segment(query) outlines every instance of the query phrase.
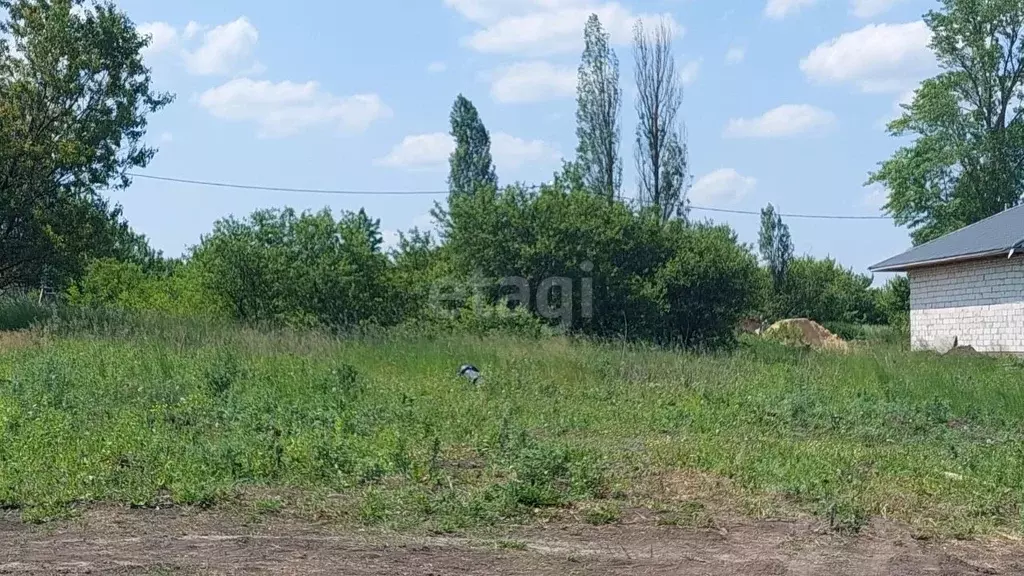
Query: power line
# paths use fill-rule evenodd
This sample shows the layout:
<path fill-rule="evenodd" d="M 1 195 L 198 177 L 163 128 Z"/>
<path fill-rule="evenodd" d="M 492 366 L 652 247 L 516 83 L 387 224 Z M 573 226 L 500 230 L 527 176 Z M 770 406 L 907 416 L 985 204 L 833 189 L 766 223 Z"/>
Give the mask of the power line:
<path fill-rule="evenodd" d="M 448 194 L 448 191 L 359 191 L 279 187 L 248 185 L 167 177 L 132 173 L 126 175 L 136 178 L 213 187 L 250 190 L 296 193 L 308 193 L 338 195 L 439 195 Z"/>
<path fill-rule="evenodd" d="M 352 195 L 375 196 L 402 195 L 407 196 L 448 195 L 447 190 L 369 191 L 301 188 L 249 185 L 169 177 L 131 173 L 127 173 L 132 177 L 160 181 L 232 189 L 295 193 L 308 193 L 334 195 Z M 890 220 L 887 216 L 829 215 L 823 214 L 779 214 L 783 217 L 803 219 L 848 220 Z M 760 216 L 760 211 L 739 210 L 690 205 L 691 210 L 722 213 Z M 526 186 L 526 189 L 539 189 L 539 185 Z"/>
<path fill-rule="evenodd" d="M 884 216 L 867 216 L 845 215 L 826 215 L 804 214 L 789 214 L 779 213 L 780 216 L 789 218 L 818 219 L 849 220 L 890 220 L 890 217 Z M 706 207 L 694 206 L 690 205 L 690 209 L 704 211 L 735 214 L 752 215 L 760 215 L 760 211 L 752 211 L 736 210 Z"/>

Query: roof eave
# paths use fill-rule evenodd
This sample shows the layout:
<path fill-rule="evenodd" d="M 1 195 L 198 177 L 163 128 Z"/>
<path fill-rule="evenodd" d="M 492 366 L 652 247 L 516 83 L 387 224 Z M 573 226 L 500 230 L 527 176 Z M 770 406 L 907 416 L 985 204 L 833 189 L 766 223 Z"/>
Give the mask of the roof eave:
<path fill-rule="evenodd" d="M 962 262 L 989 258 L 1008 254 L 1013 248 L 1003 248 L 984 252 L 929 260 L 890 265 L 887 266 L 882 263 L 868 268 L 870 272 L 904 272 L 913 269 L 946 265 Z"/>

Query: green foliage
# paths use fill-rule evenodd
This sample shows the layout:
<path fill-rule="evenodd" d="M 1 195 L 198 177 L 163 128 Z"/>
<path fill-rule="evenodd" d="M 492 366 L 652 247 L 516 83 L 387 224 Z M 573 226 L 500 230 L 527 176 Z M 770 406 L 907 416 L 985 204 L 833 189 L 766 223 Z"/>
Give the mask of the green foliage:
<path fill-rule="evenodd" d="M 396 295 L 394 305 L 400 308 L 399 317 L 406 321 L 418 319 L 429 313 L 431 299 L 436 289 L 450 273 L 449 251 L 436 243 L 429 232 L 422 232 L 415 228 L 408 233 L 400 232 L 398 244 L 390 253 L 391 263 L 389 269 L 390 281 Z"/>
<path fill-rule="evenodd" d="M 834 322 L 857 323 L 880 323 L 875 296 L 871 289 L 872 278 L 841 267 L 833 258 L 817 259 L 809 257 L 799 257 L 790 262 L 782 290 L 777 296 L 776 308 L 785 317 L 806 317 L 821 323 Z"/>
<path fill-rule="evenodd" d="M 753 303 L 756 263 L 727 228 L 707 226 L 686 227 L 678 221 L 665 225 L 645 213 L 635 214 L 624 205 L 573 187 L 571 171 L 534 194 L 511 186 L 501 191 L 483 191 L 472 197 L 453 197 L 448 208 L 451 221 L 447 245 L 456 269 L 474 271 L 484 280 L 484 297 L 492 303 L 505 296 L 568 328 L 599 336 L 622 336 L 710 346 L 729 342 L 737 318 Z M 544 293 L 543 281 L 560 278 L 565 285 Z M 501 285 L 501 280 L 520 277 L 528 283 L 527 294 L 512 282 Z"/>
<path fill-rule="evenodd" d="M 13 330 L 23 330 L 34 326 L 50 318 L 52 311 L 48 306 L 39 303 L 37 299 L 33 299 L 31 295 L 25 294 L 14 294 L 10 295 L 0 295 L 0 331 Z"/>
<path fill-rule="evenodd" d="M 298 213 L 291 209 L 258 211 L 242 221 L 231 218 L 221 220 L 193 251 L 189 267 L 196 266 L 206 284 L 203 290 L 234 318 L 245 322 L 281 325 L 343 327 L 365 323 L 392 324 L 400 318 L 401 311 L 395 304 L 391 290 L 388 258 L 382 251 L 379 221 L 372 220 L 361 210 L 357 213 L 345 213 L 336 221 L 328 208 L 316 213 Z"/>
<path fill-rule="evenodd" d="M 86 270 L 84 277 L 67 291 L 67 303 L 72 306 L 96 308 L 105 307 L 128 311 L 153 311 L 170 315 L 220 317 L 227 317 L 226 312 L 215 297 L 207 291 L 208 281 L 202 277 L 202 269 L 198 266 L 180 263 L 153 266 L 148 273 L 142 265 L 113 259 L 100 259 L 92 262 Z"/>
<path fill-rule="evenodd" d="M 643 286 L 646 313 L 640 315 L 647 336 L 663 342 L 679 342 L 689 346 L 716 348 L 731 344 L 735 327 L 743 313 L 755 304 L 756 261 L 751 253 L 739 245 L 735 233 L 726 226 L 698 225 L 687 227 L 674 220 L 665 231 L 670 243 L 671 257 L 653 274 L 653 279 Z"/>
<path fill-rule="evenodd" d="M 783 221 L 780 215 L 776 213 L 774 207 L 769 203 L 761 212 L 761 225 L 758 243 L 761 256 L 771 274 L 772 285 L 776 292 L 780 292 L 785 283 L 790 261 L 793 259 L 793 245 L 788 226 Z"/>
<path fill-rule="evenodd" d="M 449 189 L 452 196 L 471 195 L 485 188 L 496 188 L 498 183 L 491 155 L 489 134 L 483 123 L 475 106 L 466 98 L 460 94 L 454 102 L 450 117 L 451 127 L 451 135 L 455 142 L 455 148 L 450 157 Z"/>
<path fill-rule="evenodd" d="M 909 328 L 910 300 L 910 286 L 909 279 L 905 276 L 898 276 L 889 280 L 877 295 L 878 307 L 881 315 L 888 324 L 896 327 Z"/>
<path fill-rule="evenodd" d="M 915 244 L 923 243 L 1016 205 L 1020 200 L 1020 182 L 1024 176 L 1024 118 L 1017 98 L 1024 84 L 1024 57 L 1018 47 L 1024 28 L 1024 4 L 1016 0 L 941 0 L 941 9 L 928 12 L 923 19 L 933 33 L 931 45 L 944 72 L 923 82 L 901 117 L 888 124 L 889 132 L 896 137 L 912 137 L 914 142 L 897 150 L 870 178 L 870 182 L 883 184 L 891 191 L 885 209 L 899 225 L 910 226 Z"/>
<path fill-rule="evenodd" d="M 151 76 L 140 55 L 148 41 L 139 34 L 130 19 L 111 2 L 88 5 L 81 0 L 0 0 L 0 109 L 0 189 L 5 197 L 0 212 L 0 236 L 5 247 L 0 253 L 0 286 L 38 286 L 45 275 L 52 284 L 63 284 L 77 277 L 92 257 L 142 257 L 148 252 L 143 239 L 130 231 L 117 206 L 111 207 L 99 191 L 124 189 L 130 184 L 125 172 L 148 164 L 156 151 L 144 144 L 148 115 L 171 102 L 172 96 L 151 91 Z"/>
<path fill-rule="evenodd" d="M 667 23 L 661 22 L 648 32 L 641 20 L 636 20 L 633 31 L 634 75 L 636 85 L 636 102 L 637 122 L 635 130 L 635 156 L 638 179 L 638 197 L 643 207 L 652 209 L 663 222 L 676 215 L 684 216 L 686 212 L 686 194 L 690 181 L 690 175 L 685 126 L 679 114 L 683 97 L 681 77 L 676 70 L 672 42 L 673 32 Z"/>
<path fill-rule="evenodd" d="M 610 45 L 610 36 L 603 28 L 596 14 L 592 14 L 586 24 L 584 34 L 584 49 L 578 73 L 577 94 L 577 161 L 582 172 L 587 189 L 610 200 L 616 199 L 620 194 L 622 176 L 622 161 L 619 155 L 620 133 L 620 119 L 622 91 L 619 82 L 619 60 Z"/>

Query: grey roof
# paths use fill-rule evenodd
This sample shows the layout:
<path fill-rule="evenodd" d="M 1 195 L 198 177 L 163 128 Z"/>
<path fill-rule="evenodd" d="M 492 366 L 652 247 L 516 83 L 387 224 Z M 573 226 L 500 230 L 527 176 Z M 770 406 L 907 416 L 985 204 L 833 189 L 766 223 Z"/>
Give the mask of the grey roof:
<path fill-rule="evenodd" d="M 1024 204 L 1007 210 L 916 247 L 870 267 L 870 271 L 901 271 L 920 266 L 937 265 L 956 261 L 982 258 L 1007 254 L 1011 251 L 1024 245 Z"/>

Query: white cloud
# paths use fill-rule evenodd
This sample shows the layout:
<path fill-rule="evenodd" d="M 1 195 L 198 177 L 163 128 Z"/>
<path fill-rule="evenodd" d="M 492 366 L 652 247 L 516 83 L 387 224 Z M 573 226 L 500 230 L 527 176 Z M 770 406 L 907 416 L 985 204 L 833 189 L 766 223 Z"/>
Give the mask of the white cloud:
<path fill-rule="evenodd" d="M 535 162 L 547 164 L 560 158 L 560 152 L 549 144 L 541 140 L 526 140 L 500 132 L 492 135 L 492 153 L 497 167 L 516 169 L 528 163 Z"/>
<path fill-rule="evenodd" d="M 139 33 L 150 38 L 150 44 L 143 51 L 143 55 L 147 57 L 153 55 L 166 51 L 176 46 L 178 42 L 178 34 L 176 29 L 168 23 L 162 22 L 152 22 L 139 25 L 137 29 Z"/>
<path fill-rule="evenodd" d="M 680 80 L 685 85 L 689 85 L 695 82 L 700 70 L 703 61 L 702 57 L 701 59 L 690 60 L 683 66 L 680 72 Z"/>
<path fill-rule="evenodd" d="M 232 22 L 218 26 L 204 33 L 202 43 L 195 51 L 186 51 L 184 55 L 186 66 L 190 73 L 201 75 L 223 75 L 237 72 L 241 66 L 245 66 L 259 38 L 258 30 L 243 16 Z M 199 30 L 191 22 L 188 29 L 194 34 Z"/>
<path fill-rule="evenodd" d="M 876 183 L 865 187 L 864 194 L 862 198 L 862 206 L 876 210 L 881 210 L 887 202 L 887 192 L 884 186 Z"/>
<path fill-rule="evenodd" d="M 729 48 L 726 54 L 725 59 L 728 64 L 734 64 L 742 62 L 745 58 L 746 50 L 743 46 L 734 46 Z"/>
<path fill-rule="evenodd" d="M 190 21 L 186 26 L 184 30 L 183 35 L 186 39 L 192 39 L 201 32 L 202 32 L 207 28 L 194 21 Z"/>
<path fill-rule="evenodd" d="M 863 92 L 900 92 L 916 85 L 936 69 L 935 58 L 928 46 L 932 34 L 923 21 L 901 24 L 871 24 L 855 31 L 846 33 L 816 47 L 800 63 L 800 68 L 810 80 L 821 83 L 847 83 L 856 85 Z"/>
<path fill-rule="evenodd" d="M 868 19 L 878 16 L 886 12 L 903 0 L 851 0 L 851 11 L 856 17 Z"/>
<path fill-rule="evenodd" d="M 742 176 L 734 168 L 716 170 L 702 177 L 696 181 L 690 191 L 689 196 L 692 201 L 699 204 L 734 203 L 751 193 L 756 187 L 757 182 L 755 178 Z"/>
<path fill-rule="evenodd" d="M 440 61 L 430 62 L 426 70 L 430 73 L 444 73 L 447 69 L 447 63 Z"/>
<path fill-rule="evenodd" d="M 305 129 L 327 125 L 334 125 L 344 132 L 363 132 L 374 122 L 391 116 L 392 112 L 376 94 L 361 94 L 345 97 L 336 96 L 323 90 L 318 83 L 310 81 L 305 83 L 257 81 L 247 78 L 238 78 L 203 93 L 198 100 L 199 105 L 215 117 L 225 120 L 257 123 L 260 137 L 281 137 L 293 135 Z"/>
<path fill-rule="evenodd" d="M 616 1 L 598 2 L 585 0 L 445 0 L 446 4 L 455 9 L 468 19 L 482 27 L 461 41 L 476 52 L 498 54 L 515 54 L 539 56 L 560 53 L 580 52 L 583 46 L 583 28 L 590 14 L 597 14 L 614 44 L 622 45 L 631 42 L 633 24 L 639 19 L 650 25 L 662 20 L 669 25 L 675 34 L 683 34 L 683 29 L 670 14 L 635 13 Z"/>
<path fill-rule="evenodd" d="M 774 19 L 783 19 L 789 15 L 794 14 L 806 7 L 810 7 L 816 4 L 818 0 L 768 0 L 765 6 L 764 13 L 766 17 Z"/>
<path fill-rule="evenodd" d="M 577 71 L 568 67 L 559 67 L 545 61 L 531 61 L 517 63 L 499 70 L 493 76 L 491 88 L 492 97 L 498 102 L 507 103 L 517 103 L 534 102 L 569 97 L 575 93 L 577 84 Z"/>
<path fill-rule="evenodd" d="M 442 167 L 448 160 L 450 155 L 454 149 L 454 143 L 450 135 L 446 133 L 438 132 L 436 133 L 406 136 L 402 141 L 394 147 L 388 155 L 375 161 L 375 165 L 413 169 L 433 169 Z"/>
<path fill-rule="evenodd" d="M 725 130 L 725 136 L 732 138 L 772 138 L 792 136 L 822 130 L 834 124 L 836 119 L 833 113 L 811 105 L 788 104 L 780 106 L 768 111 L 756 118 L 735 118 L 730 120 Z"/>
<path fill-rule="evenodd" d="M 441 169 L 447 162 L 455 146 L 451 136 L 445 133 L 436 133 L 407 136 L 384 157 L 375 161 L 376 165 L 416 170 Z M 492 155 L 497 169 L 516 169 L 533 162 L 548 164 L 559 159 L 560 153 L 550 144 L 541 140 L 527 140 L 501 132 L 491 134 L 491 145 Z"/>

